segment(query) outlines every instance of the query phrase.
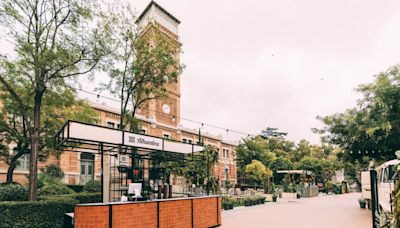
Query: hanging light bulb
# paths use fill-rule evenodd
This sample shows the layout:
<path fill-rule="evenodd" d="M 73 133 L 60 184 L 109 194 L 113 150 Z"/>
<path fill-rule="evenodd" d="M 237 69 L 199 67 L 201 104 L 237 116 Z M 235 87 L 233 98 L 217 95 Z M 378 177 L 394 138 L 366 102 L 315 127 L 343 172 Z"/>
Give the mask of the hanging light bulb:
<path fill-rule="evenodd" d="M 176 121 L 176 117 L 174 115 L 172 118 L 173 123 L 174 122 Z"/>
<path fill-rule="evenodd" d="M 361 154 L 361 151 L 358 151 L 359 154 Z"/>

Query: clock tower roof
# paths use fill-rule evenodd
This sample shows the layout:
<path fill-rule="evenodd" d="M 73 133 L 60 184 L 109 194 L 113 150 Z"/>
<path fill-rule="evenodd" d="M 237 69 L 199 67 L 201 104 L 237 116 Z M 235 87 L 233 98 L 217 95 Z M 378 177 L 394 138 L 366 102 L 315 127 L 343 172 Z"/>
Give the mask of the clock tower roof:
<path fill-rule="evenodd" d="M 160 25 L 176 36 L 178 36 L 178 29 L 180 22 L 179 20 L 159 5 L 154 1 L 151 1 L 147 7 L 145 9 L 140 15 L 135 22 L 139 28 L 140 29 L 141 29 L 145 28 L 148 24 L 152 23 L 156 23 Z"/>

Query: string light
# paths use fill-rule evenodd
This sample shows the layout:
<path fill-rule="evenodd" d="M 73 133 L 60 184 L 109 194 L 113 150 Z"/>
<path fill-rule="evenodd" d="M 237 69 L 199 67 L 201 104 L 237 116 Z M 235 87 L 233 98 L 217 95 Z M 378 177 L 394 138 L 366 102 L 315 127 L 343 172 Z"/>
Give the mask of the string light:
<path fill-rule="evenodd" d="M 179 117 L 179 119 L 194 123 L 201 124 L 201 128 L 205 128 L 203 127 L 206 126 L 217 129 L 229 131 L 233 133 L 244 135 L 251 137 L 251 134 L 242 132 L 240 131 L 229 129 L 206 123 L 182 117 Z M 101 97 L 108 100 L 120 103 L 121 101 L 117 99 L 94 93 L 89 91 L 84 90 L 79 88 L 75 88 L 75 89 L 88 94 L 92 95 L 97 96 L 98 100 Z M 140 113 L 142 108 L 152 112 L 158 113 L 165 116 L 169 116 L 174 122 L 174 117 L 176 122 L 176 117 L 172 115 L 166 114 L 162 112 L 139 106 L 138 109 L 138 113 Z"/>

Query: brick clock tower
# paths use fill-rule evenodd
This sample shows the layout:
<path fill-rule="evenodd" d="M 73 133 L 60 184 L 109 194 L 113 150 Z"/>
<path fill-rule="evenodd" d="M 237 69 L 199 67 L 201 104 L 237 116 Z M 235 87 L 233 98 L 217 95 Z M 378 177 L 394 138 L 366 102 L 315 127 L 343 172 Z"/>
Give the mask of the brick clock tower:
<path fill-rule="evenodd" d="M 139 28 L 140 36 L 145 37 L 150 40 L 156 35 L 161 35 L 171 48 L 171 50 L 175 55 L 178 63 L 180 59 L 179 53 L 182 45 L 179 40 L 178 31 L 178 27 L 181 22 L 155 2 L 151 1 L 144 11 L 140 15 L 136 21 L 136 23 Z M 148 110 L 156 110 L 154 111 L 148 111 L 144 110 L 148 116 L 158 123 L 174 127 L 178 126 L 180 118 L 180 78 L 178 77 L 177 83 L 167 85 L 168 94 L 166 98 L 154 100 L 152 100 L 145 106 L 148 106 Z"/>

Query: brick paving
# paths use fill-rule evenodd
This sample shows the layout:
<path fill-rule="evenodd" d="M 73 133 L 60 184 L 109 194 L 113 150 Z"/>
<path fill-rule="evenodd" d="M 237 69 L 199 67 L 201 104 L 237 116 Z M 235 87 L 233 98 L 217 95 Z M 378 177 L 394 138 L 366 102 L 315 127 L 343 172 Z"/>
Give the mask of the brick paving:
<path fill-rule="evenodd" d="M 264 205 L 260 205 L 251 207 L 241 207 L 231 210 L 222 212 L 222 227 L 227 228 L 256 228 L 260 227 L 271 228 L 368 228 L 372 227 L 371 222 L 371 212 L 367 209 L 359 209 L 358 200 L 362 195 L 358 193 L 352 193 L 343 195 L 323 195 L 312 198 L 304 198 L 296 200 L 286 201 L 281 200 L 276 203 L 269 202 Z"/>

